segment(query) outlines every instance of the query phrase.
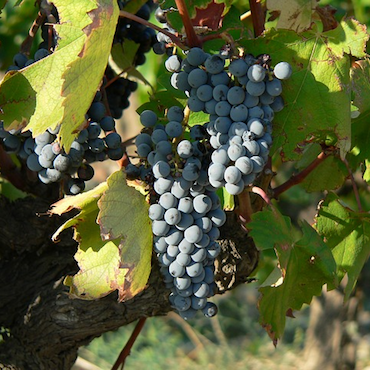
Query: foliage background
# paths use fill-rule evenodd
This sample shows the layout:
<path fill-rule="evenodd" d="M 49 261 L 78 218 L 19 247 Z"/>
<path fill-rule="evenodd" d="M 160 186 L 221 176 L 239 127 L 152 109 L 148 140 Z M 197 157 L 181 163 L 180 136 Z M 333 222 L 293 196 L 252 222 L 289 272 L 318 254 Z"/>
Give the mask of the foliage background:
<path fill-rule="evenodd" d="M 257 302 L 258 298 L 257 289 L 253 283 L 246 285 L 215 299 L 220 309 L 219 315 L 211 321 L 200 318 L 192 320 L 189 325 L 174 314 L 162 318 L 158 317 L 149 319 L 127 362 L 127 368 L 144 369 L 221 369 L 299 369 L 303 360 L 302 355 L 305 339 L 305 331 L 308 325 L 309 308 L 305 307 L 301 312 L 296 313 L 295 319 L 288 319 L 283 340 L 276 350 L 258 320 Z M 7 19 L 6 25 L 0 20 L 0 72 L 5 70 L 11 63 L 12 56 L 17 53 L 36 14 L 35 8 L 32 1 L 26 0 L 19 9 L 13 10 L 14 0 L 10 0 L 0 16 Z M 134 328 L 134 323 L 115 332 L 105 334 L 80 351 L 80 355 L 103 369 L 109 369 L 115 360 Z M 301 186 L 297 185 L 283 194 L 277 205 L 283 214 L 290 216 L 295 224 L 302 219 L 312 223 L 316 205 L 321 194 L 313 193 L 308 194 Z M 365 292 L 364 310 L 357 325 L 354 325 L 352 335 L 360 344 L 358 358 L 358 369 L 370 368 L 370 292 Z M 370 27 L 370 0 L 322 0 L 321 5 L 328 4 L 337 9 L 336 15 L 339 21 L 344 15 L 353 16 L 360 22 Z M 131 100 L 131 107 L 126 111 L 118 126 L 118 130 L 124 140 L 134 136 L 140 128 L 135 109 L 147 100 L 148 88 L 142 85 Z M 160 57 L 151 53 L 144 66 L 138 67 L 155 88 L 158 67 L 163 68 Z M 279 167 L 279 172 L 274 181 L 276 186 L 284 182 L 294 170 L 290 163 L 282 165 L 277 158 L 274 166 Z M 107 175 L 117 169 L 111 164 L 99 165 L 94 182 L 104 181 Z M 359 188 L 362 203 L 365 209 L 370 209 L 370 193 L 368 187 Z M 350 205 L 355 205 L 354 199 L 349 195 L 351 188 L 349 184 L 341 189 L 341 197 Z M 239 0 L 234 3 L 239 9 L 248 10 L 248 1 Z M 267 255 L 264 262 L 268 264 Z"/>

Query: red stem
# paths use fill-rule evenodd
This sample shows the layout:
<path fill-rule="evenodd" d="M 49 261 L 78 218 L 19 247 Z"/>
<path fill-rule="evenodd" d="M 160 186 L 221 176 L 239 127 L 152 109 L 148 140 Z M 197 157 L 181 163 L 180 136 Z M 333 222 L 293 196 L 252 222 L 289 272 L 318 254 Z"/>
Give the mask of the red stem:
<path fill-rule="evenodd" d="M 261 0 L 249 0 L 250 9 L 251 11 L 252 19 L 254 30 L 255 37 L 259 36 L 263 33 L 265 29 L 264 25 L 265 21 L 265 14 L 261 4 Z"/>
<path fill-rule="evenodd" d="M 46 17 L 45 13 L 38 12 L 37 18 L 34 21 L 29 31 L 28 35 L 21 45 L 20 50 L 21 52 L 26 54 L 29 55 L 31 47 L 37 31 L 44 21 Z"/>
<path fill-rule="evenodd" d="M 259 187 L 255 186 L 254 185 L 251 189 L 251 193 L 252 192 L 259 195 L 268 205 L 272 205 L 270 198 L 268 196 L 264 190 Z"/>
<path fill-rule="evenodd" d="M 120 11 L 120 17 L 124 17 L 127 18 L 151 28 L 166 35 L 177 45 L 182 49 L 187 49 L 187 48 L 181 41 L 178 37 L 171 33 L 159 27 L 154 24 L 143 19 L 135 15 L 125 11 L 121 10 Z"/>
<path fill-rule="evenodd" d="M 178 10 L 183 22 L 188 41 L 188 45 L 191 47 L 201 47 L 201 42 L 197 35 L 196 34 L 194 29 L 184 0 L 175 0 Z"/>
<path fill-rule="evenodd" d="M 299 173 L 296 175 L 294 175 L 287 181 L 274 189 L 273 190 L 273 198 L 278 198 L 281 194 L 289 189 L 293 186 L 300 183 L 316 168 L 329 156 L 325 152 L 321 152 L 313 162 L 303 170 Z"/>
<path fill-rule="evenodd" d="M 131 335 L 125 346 L 122 350 L 111 370 L 117 370 L 121 365 L 121 369 L 123 369 L 126 358 L 130 355 L 131 348 L 132 348 L 134 343 L 141 331 L 145 323 L 146 319 L 146 317 L 142 317 L 144 318 L 140 318 L 134 329 L 134 330 Z"/>

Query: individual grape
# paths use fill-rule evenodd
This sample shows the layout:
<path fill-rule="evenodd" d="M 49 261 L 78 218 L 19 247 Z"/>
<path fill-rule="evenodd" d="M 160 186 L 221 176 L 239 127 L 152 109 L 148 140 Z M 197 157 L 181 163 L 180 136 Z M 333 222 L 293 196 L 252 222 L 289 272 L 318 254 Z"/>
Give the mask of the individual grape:
<path fill-rule="evenodd" d="M 66 184 L 66 193 L 70 195 L 76 195 L 82 192 L 85 188 L 85 184 L 83 180 L 71 178 L 71 179 L 68 180 Z"/>
<path fill-rule="evenodd" d="M 219 72 L 221 73 L 213 74 L 211 76 L 211 84 L 216 87 L 217 86 L 222 84 L 223 85 L 228 85 L 230 82 L 230 78 L 228 74 L 224 71 Z"/>
<path fill-rule="evenodd" d="M 78 168 L 77 174 L 79 179 L 86 181 L 88 181 L 92 179 L 94 175 L 94 171 L 93 167 L 86 163 L 84 164 Z"/>
<path fill-rule="evenodd" d="M 170 257 L 167 253 L 164 253 L 159 255 L 159 261 L 162 266 L 170 266 L 170 265 L 175 259 L 174 257 Z"/>
<path fill-rule="evenodd" d="M 89 140 L 89 149 L 94 153 L 100 153 L 104 151 L 105 147 L 104 140 L 100 138 L 96 138 L 96 139 Z"/>
<path fill-rule="evenodd" d="M 141 133 L 136 137 L 135 142 L 136 147 L 137 147 L 142 144 L 146 144 L 150 147 L 152 143 L 150 134 L 145 133 Z"/>
<path fill-rule="evenodd" d="M 236 184 L 241 180 L 242 174 L 239 169 L 235 166 L 231 166 L 227 167 L 224 174 L 224 178 L 227 183 Z"/>
<path fill-rule="evenodd" d="M 91 119 L 96 122 L 100 122 L 104 117 L 106 113 L 106 110 L 104 104 L 101 102 L 94 102 L 90 107 L 89 111 L 88 109 L 88 114 Z"/>
<path fill-rule="evenodd" d="M 175 196 L 169 192 L 162 194 L 159 199 L 159 203 L 165 210 L 176 207 L 178 202 Z"/>
<path fill-rule="evenodd" d="M 248 81 L 247 85 L 246 86 L 247 93 L 254 96 L 259 96 L 263 94 L 265 90 L 265 83 L 263 82 L 256 82 Z"/>
<path fill-rule="evenodd" d="M 231 106 L 229 102 L 225 101 L 221 101 L 217 103 L 215 107 L 215 111 L 218 116 L 226 117 L 229 116 L 231 110 Z"/>
<path fill-rule="evenodd" d="M 182 297 L 179 295 L 177 295 L 174 300 L 174 305 L 177 310 L 181 312 L 187 311 L 190 308 L 191 304 L 191 299 L 188 297 Z"/>
<path fill-rule="evenodd" d="M 114 160 L 118 160 L 122 158 L 124 154 L 124 149 L 121 147 L 117 147 L 119 148 L 113 148 L 115 149 L 109 148 L 107 151 L 107 155 L 109 159 Z M 105 156 L 104 153 L 100 153 L 104 155 L 103 156 L 102 159 L 105 160 Z"/>
<path fill-rule="evenodd" d="M 289 79 L 292 73 L 292 68 L 290 64 L 286 62 L 279 62 L 275 67 L 273 72 L 277 79 L 284 80 Z"/>
<path fill-rule="evenodd" d="M 101 132 L 101 127 L 99 123 L 95 122 L 91 122 L 88 127 L 87 129 L 88 135 L 88 137 L 90 140 L 98 138 Z M 85 141 L 80 142 L 82 143 Z M 81 141 L 77 141 L 79 142 Z"/>
<path fill-rule="evenodd" d="M 264 126 L 260 120 L 258 119 L 252 118 L 252 119 L 248 121 L 247 126 L 248 130 L 254 134 L 256 138 L 262 137 L 264 133 Z"/>
<path fill-rule="evenodd" d="M 205 108 L 205 103 L 196 96 L 192 96 L 188 98 L 187 104 L 188 106 L 191 111 L 195 112 L 199 112 L 204 110 Z"/>
<path fill-rule="evenodd" d="M 190 136 L 192 140 L 200 140 L 206 137 L 206 131 L 203 125 L 195 125 L 190 128 Z"/>
<path fill-rule="evenodd" d="M 189 74 L 185 72 L 181 72 L 177 73 L 173 73 L 171 77 L 171 85 L 176 89 L 178 89 L 182 91 L 190 91 L 192 87 L 189 83 L 188 80 L 188 76 Z"/>
<path fill-rule="evenodd" d="M 229 89 L 230 88 L 226 85 L 220 84 L 216 86 L 215 87 L 213 90 L 213 98 L 217 101 L 223 101 L 227 100 L 227 96 Z"/>
<path fill-rule="evenodd" d="M 190 214 L 186 213 L 181 213 L 181 219 L 180 221 L 176 223 L 176 228 L 177 228 L 182 231 L 183 231 L 192 225 L 194 221 L 193 217 Z"/>
<path fill-rule="evenodd" d="M 266 75 L 266 69 L 261 66 L 262 65 L 254 64 L 248 68 L 248 70 L 247 74 L 250 81 L 258 83 L 263 81 Z"/>
<path fill-rule="evenodd" d="M 266 92 L 272 96 L 274 97 L 279 96 L 282 92 L 282 85 L 280 80 L 275 78 L 273 80 L 269 81 L 266 82 Z"/>
<path fill-rule="evenodd" d="M 175 138 L 181 136 L 183 132 L 183 129 L 181 123 L 176 121 L 169 121 L 165 127 L 165 130 L 167 134 L 170 138 Z"/>
<path fill-rule="evenodd" d="M 199 263 L 204 261 L 207 255 L 206 249 L 204 248 L 195 248 L 191 254 L 190 257 L 192 261 Z M 204 269 L 203 270 L 204 272 Z"/>
<path fill-rule="evenodd" d="M 163 220 L 154 220 L 152 223 L 152 231 L 155 236 L 165 236 L 168 232 L 170 228 L 170 226 Z"/>
<path fill-rule="evenodd" d="M 196 88 L 200 87 L 202 85 L 206 84 L 206 83 L 208 79 L 207 73 L 203 70 L 199 68 L 196 68 L 189 73 L 188 78 L 188 82 L 191 87 Z"/>
<path fill-rule="evenodd" d="M 160 204 L 152 204 L 149 208 L 149 218 L 154 221 L 155 220 L 160 220 L 163 218 L 165 210 Z"/>
<path fill-rule="evenodd" d="M 186 55 L 188 63 L 193 66 L 198 66 L 202 64 L 205 60 L 207 56 L 206 55 L 202 49 L 197 47 L 194 47 L 193 49 L 192 47 Z"/>
<path fill-rule="evenodd" d="M 248 108 L 243 104 L 238 104 L 240 105 L 235 105 L 231 108 L 230 113 L 230 118 L 234 121 L 236 122 L 241 121 L 245 121 L 248 117 Z"/>
<path fill-rule="evenodd" d="M 202 194 L 195 197 L 193 201 L 193 207 L 196 212 L 201 213 L 207 213 L 205 212 L 211 211 L 210 210 L 212 206 L 212 202 L 210 198 L 206 195 Z"/>
<path fill-rule="evenodd" d="M 204 102 L 210 101 L 212 99 L 213 95 L 213 89 L 210 85 L 206 84 L 201 86 L 197 89 L 197 95 L 198 99 Z"/>
<path fill-rule="evenodd" d="M 62 178 L 62 173 L 59 171 L 53 168 L 49 168 L 45 170 L 46 177 L 52 182 L 59 182 Z"/>
<path fill-rule="evenodd" d="M 184 275 L 180 277 L 176 277 L 174 280 L 174 284 L 177 289 L 181 290 L 185 290 L 191 287 L 191 280 L 189 276 L 185 274 Z"/>
<path fill-rule="evenodd" d="M 115 127 L 115 122 L 113 118 L 114 117 L 109 116 L 105 116 L 100 122 L 101 129 L 105 131 L 106 132 L 113 131 Z"/>
<path fill-rule="evenodd" d="M 35 141 L 36 145 L 40 145 L 43 146 L 52 142 L 53 142 L 54 138 L 52 134 L 51 134 L 47 131 L 45 131 L 45 132 L 35 137 Z"/>
<path fill-rule="evenodd" d="M 208 72 L 213 75 L 216 74 L 221 73 L 223 70 L 225 63 L 225 62 L 220 56 L 216 55 L 212 55 L 205 60 L 204 65 L 207 71 Z"/>
<path fill-rule="evenodd" d="M 243 143 L 243 146 L 246 148 L 248 156 L 251 156 L 258 155 L 260 151 L 260 148 L 258 144 L 255 140 L 248 140 Z"/>
<path fill-rule="evenodd" d="M 190 158 L 193 154 L 193 147 L 190 141 L 188 140 L 183 140 L 178 144 L 177 149 L 177 153 L 178 153 L 180 157 L 185 159 Z"/>
<path fill-rule="evenodd" d="M 181 277 L 185 272 L 185 267 L 180 265 L 178 262 L 174 261 L 170 264 L 169 268 L 169 272 L 172 276 L 176 278 L 177 277 Z"/>
<path fill-rule="evenodd" d="M 178 230 L 175 228 L 171 227 L 169 232 L 167 236 L 165 238 L 166 243 L 169 245 L 178 245 L 183 239 L 184 238 L 183 233 L 182 231 Z"/>
<path fill-rule="evenodd" d="M 46 49 L 42 48 L 40 49 L 39 49 L 35 52 L 34 57 L 35 61 L 41 60 L 42 59 L 48 56 L 49 55 L 49 51 Z"/>
<path fill-rule="evenodd" d="M 196 277 L 200 275 L 204 269 L 202 263 L 198 262 L 191 261 L 186 267 L 186 272 L 189 277 Z"/>
<path fill-rule="evenodd" d="M 157 122 L 158 118 L 155 112 L 154 112 L 150 110 L 144 110 L 140 115 L 140 121 L 144 127 L 154 127 Z"/>
<path fill-rule="evenodd" d="M 182 172 L 182 175 L 185 180 L 190 181 L 196 181 L 199 176 L 199 167 L 194 163 L 187 163 L 184 168 Z"/>
<path fill-rule="evenodd" d="M 215 316 L 217 314 L 218 310 L 217 306 L 215 304 L 211 302 L 207 302 L 205 306 L 202 310 L 202 311 L 205 316 L 210 318 Z"/>
<path fill-rule="evenodd" d="M 193 295 L 196 297 L 201 298 L 205 298 L 207 297 L 209 293 L 209 289 L 210 289 L 208 284 L 204 282 L 200 282 L 202 283 L 198 283 L 194 284 L 193 291 Z"/>
<path fill-rule="evenodd" d="M 250 174 L 253 170 L 253 165 L 250 159 L 251 158 L 249 158 L 245 156 L 241 156 L 243 157 L 239 157 L 235 162 L 235 167 L 239 169 L 240 172 L 244 175 Z"/>
<path fill-rule="evenodd" d="M 236 59 L 230 63 L 229 68 L 230 73 L 237 77 L 240 77 L 246 74 L 248 70 L 248 66 L 243 59 Z"/>
<path fill-rule="evenodd" d="M 173 106 L 169 108 L 167 112 L 167 117 L 169 121 L 175 121 L 182 122 L 184 118 L 184 114 L 182 108 L 181 108 L 177 106 Z"/>
<path fill-rule="evenodd" d="M 241 104 L 244 100 L 245 98 L 245 94 L 244 89 L 238 86 L 235 86 L 230 88 L 227 94 L 227 99 L 230 104 L 233 105 Z"/>
<path fill-rule="evenodd" d="M 219 231 L 218 227 L 216 227 L 214 226 L 208 233 L 207 235 L 209 236 L 211 240 L 215 240 L 219 239 L 220 235 L 220 231 Z"/>
<path fill-rule="evenodd" d="M 184 311 L 180 311 L 179 313 L 182 318 L 187 321 L 187 320 L 191 319 L 196 315 L 197 311 L 191 308 L 187 309 L 189 310 Z"/>
<path fill-rule="evenodd" d="M 265 165 L 265 163 L 263 159 L 259 156 L 253 156 L 250 158 L 253 164 L 253 173 L 260 173 Z"/>
<path fill-rule="evenodd" d="M 23 68 L 26 64 L 28 61 L 28 59 L 26 55 L 22 53 L 18 53 L 14 55 L 13 60 L 13 64 L 18 67 L 21 68 Z"/>
<path fill-rule="evenodd" d="M 263 105 L 262 107 L 263 113 L 264 111 L 263 117 L 269 121 L 271 122 L 273 120 L 274 116 L 274 112 L 272 108 L 268 105 Z"/>
<path fill-rule="evenodd" d="M 228 133 L 229 130 L 232 123 L 231 119 L 228 117 L 222 116 L 224 117 L 218 117 L 215 121 L 215 122 L 214 126 L 218 133 Z"/>
<path fill-rule="evenodd" d="M 26 163 L 28 168 L 32 171 L 37 172 L 43 169 L 43 168 L 40 164 L 38 160 L 38 158 L 37 154 L 33 153 L 27 158 L 27 159 Z"/>
<path fill-rule="evenodd" d="M 259 106 L 255 106 L 255 107 L 250 108 L 248 112 L 248 118 L 261 118 L 261 120 L 264 116 L 264 112 L 263 109 Z"/>
<path fill-rule="evenodd" d="M 192 225 L 192 226 L 185 230 L 184 235 L 185 239 L 190 243 L 195 243 L 201 240 L 203 233 L 199 226 L 195 225 Z"/>
<path fill-rule="evenodd" d="M 162 177 L 165 178 L 169 175 L 171 170 L 170 166 L 167 162 L 161 161 L 159 161 L 155 163 L 153 167 L 153 174 L 156 179 L 158 179 Z"/>
<path fill-rule="evenodd" d="M 181 69 L 181 59 L 176 55 L 171 55 L 165 62 L 165 66 L 167 70 L 168 71 L 173 73 L 174 72 L 179 72 Z"/>
<path fill-rule="evenodd" d="M 275 98 L 276 97 L 271 96 L 266 90 L 259 98 L 261 104 L 263 105 L 267 105 L 272 104 Z"/>
<path fill-rule="evenodd" d="M 193 201 L 191 197 L 183 197 L 185 198 L 181 198 L 178 203 L 178 210 L 184 213 L 191 213 L 193 210 Z"/>
<path fill-rule="evenodd" d="M 177 245 L 168 245 L 166 253 L 171 257 L 176 258 L 177 255 L 179 254 L 179 250 Z"/>
<path fill-rule="evenodd" d="M 227 151 L 227 153 L 231 161 L 235 161 L 239 158 L 245 155 L 245 147 L 239 144 L 232 144 L 234 145 L 230 145 Z"/>
<path fill-rule="evenodd" d="M 137 146 L 136 151 L 139 156 L 139 157 L 146 158 L 151 151 L 151 147 L 147 144 L 144 143 Z"/>
<path fill-rule="evenodd" d="M 207 254 L 208 258 L 213 259 L 214 259 L 220 254 L 221 250 L 221 249 L 220 245 L 216 242 L 212 242 L 212 243 L 207 249 Z"/>
<path fill-rule="evenodd" d="M 6 151 L 15 153 L 19 151 L 21 147 L 21 143 L 20 139 L 16 136 L 12 135 L 9 135 L 3 139 L 3 144 L 6 150 Z"/>
<path fill-rule="evenodd" d="M 258 96 L 254 96 L 250 94 L 247 91 L 245 99 L 243 103 L 247 108 L 252 108 L 258 105 L 259 103 L 259 98 Z"/>
<path fill-rule="evenodd" d="M 211 220 L 216 227 L 221 227 L 226 221 L 226 215 L 224 211 L 222 209 L 218 208 L 218 209 L 212 211 L 208 213 L 208 217 L 212 218 L 211 219 Z"/>
<path fill-rule="evenodd" d="M 171 208 L 167 210 L 166 211 L 164 215 L 164 220 L 170 225 L 174 225 L 181 221 L 181 214 L 179 210 L 175 208 Z"/>
<path fill-rule="evenodd" d="M 180 252 L 176 257 L 176 262 L 180 265 L 184 267 L 185 267 L 190 263 L 191 259 L 189 255 L 189 254 Z"/>
<path fill-rule="evenodd" d="M 122 141 L 121 140 L 121 136 L 117 133 L 113 132 L 109 134 L 104 138 L 104 139 L 106 146 L 110 149 L 116 149 L 121 146 Z"/>

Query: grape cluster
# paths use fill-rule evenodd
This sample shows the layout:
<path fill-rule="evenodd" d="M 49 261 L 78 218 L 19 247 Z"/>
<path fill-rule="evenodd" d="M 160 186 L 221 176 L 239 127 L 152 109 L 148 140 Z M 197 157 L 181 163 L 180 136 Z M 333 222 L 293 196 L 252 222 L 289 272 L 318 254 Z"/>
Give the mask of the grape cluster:
<path fill-rule="evenodd" d="M 25 162 L 29 170 L 38 173 L 39 180 L 46 184 L 63 181 L 65 194 L 76 195 L 85 189 L 85 182 L 93 178 L 94 171 L 90 163 L 107 159 L 117 160 L 123 157 L 123 151 L 120 135 L 115 132 L 115 122 L 112 117 L 106 115 L 105 106 L 99 100 L 100 96 L 98 93 L 87 114 L 86 128 L 82 130 L 72 144 L 68 154 L 61 147 L 57 138 L 59 127 L 54 130 L 50 129 L 34 138 L 31 131 L 22 132 L 18 130 L 6 131 L 0 120 L 0 141 L 6 151 L 17 155 L 19 159 Z"/>
<path fill-rule="evenodd" d="M 257 175 L 261 173 L 267 161 L 272 141 L 271 133 L 274 114 L 283 108 L 284 102 L 280 95 L 282 91 L 281 81 L 289 78 L 292 72 L 290 64 L 281 61 L 273 69 L 268 66 L 266 55 L 256 58 L 250 54 L 231 60 L 226 70 L 225 59 L 222 55 L 209 55 L 199 48 L 191 48 L 187 54 L 185 59 L 181 60 L 177 55 L 173 55 L 168 58 L 165 64 L 168 71 L 172 72 L 171 81 L 172 86 L 185 92 L 188 97 L 188 106 L 191 111 L 196 112 L 202 111 L 210 115 L 209 121 L 206 125 L 206 129 L 210 136 L 210 144 L 214 150 L 208 170 L 209 182 L 215 188 L 225 187 L 228 192 L 233 195 L 240 194 L 244 188 L 254 182 Z"/>
<path fill-rule="evenodd" d="M 194 126 L 190 132 L 190 140 L 183 138 L 183 123 L 184 115 L 181 108 L 174 106 L 168 109 L 166 123 L 162 124 L 155 113 L 149 110 L 143 111 L 140 118 L 145 127 L 136 139 L 137 152 L 143 162 L 141 167 L 129 166 L 126 170 L 129 175 L 138 175 L 140 170 L 144 172 L 146 179 L 152 177 L 152 184 L 155 194 L 152 198 L 152 203 L 149 209 L 149 216 L 152 221 L 152 229 L 154 236 L 154 249 L 157 254 L 166 285 L 171 289 L 170 302 L 183 318 L 188 319 L 194 316 L 198 310 L 202 310 L 205 315 L 211 317 L 218 312 L 215 304 L 206 300 L 214 294 L 215 287 L 214 278 L 214 260 L 220 252 L 220 246 L 216 241 L 220 235 L 219 228 L 226 220 L 226 215 L 220 207 L 220 201 L 213 186 L 209 184 L 207 170 L 209 163 L 209 154 L 203 142 L 207 135 L 202 126 Z"/>

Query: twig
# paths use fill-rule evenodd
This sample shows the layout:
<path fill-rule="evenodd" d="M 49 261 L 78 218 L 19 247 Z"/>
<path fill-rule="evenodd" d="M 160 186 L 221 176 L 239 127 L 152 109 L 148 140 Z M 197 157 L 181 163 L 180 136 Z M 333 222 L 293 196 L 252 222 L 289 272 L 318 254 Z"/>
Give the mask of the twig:
<path fill-rule="evenodd" d="M 273 190 L 273 198 L 278 198 L 281 194 L 289 189 L 293 186 L 300 183 L 316 168 L 330 155 L 326 154 L 323 150 L 312 163 L 299 173 L 296 175 L 294 175 L 288 180 L 284 183 L 274 189 Z"/>
<path fill-rule="evenodd" d="M 183 22 L 188 41 L 188 45 L 191 47 L 199 47 L 201 46 L 201 42 L 196 33 L 191 22 L 191 20 L 185 3 L 184 0 L 175 0 L 178 10 Z"/>
<path fill-rule="evenodd" d="M 246 227 L 244 225 L 251 221 L 251 216 L 253 212 L 252 206 L 251 204 L 250 195 L 248 189 L 245 189 L 242 193 L 237 196 L 238 198 L 238 207 L 235 211 L 237 214 L 240 222 L 242 226 L 243 230 L 247 231 Z"/>
<path fill-rule="evenodd" d="M 184 50 L 188 48 L 181 42 L 181 41 L 178 37 L 171 33 L 166 30 L 163 29 L 154 24 L 143 19 L 135 15 L 125 11 L 121 10 L 120 11 L 120 17 L 124 17 L 132 20 L 139 23 L 156 30 L 157 31 L 162 33 L 169 37 L 172 41 L 182 49 Z"/>
<path fill-rule="evenodd" d="M 29 55 L 32 44 L 37 31 L 44 21 L 47 15 L 43 12 L 39 11 L 37 17 L 34 21 L 32 25 L 26 38 L 21 45 L 20 50 L 21 52 L 26 54 Z"/>
<path fill-rule="evenodd" d="M 130 355 L 131 349 L 134 343 L 141 331 L 145 323 L 147 318 L 143 317 L 144 318 L 140 318 L 134 329 L 134 330 L 131 335 L 125 346 L 122 350 L 111 370 L 118 370 L 121 364 L 121 369 L 123 369 L 126 358 Z"/>
<path fill-rule="evenodd" d="M 342 160 L 346 167 L 350 176 L 351 181 L 353 189 L 353 190 L 358 207 L 359 212 L 363 212 L 363 210 L 359 194 L 358 188 L 356 183 L 351 169 L 347 160 L 344 158 Z"/>
<path fill-rule="evenodd" d="M 271 201 L 267 194 L 266 193 L 262 188 L 255 186 L 254 186 L 249 190 L 252 192 L 259 195 L 268 205 L 272 205 Z"/>
<path fill-rule="evenodd" d="M 251 12 L 250 10 L 240 16 L 240 20 L 243 21 L 250 17 L 251 16 Z"/>
<path fill-rule="evenodd" d="M 249 0 L 250 8 L 254 30 L 255 37 L 259 36 L 263 33 L 265 29 L 264 25 L 265 21 L 265 16 L 264 11 L 262 7 L 261 2 L 260 0 Z"/>

